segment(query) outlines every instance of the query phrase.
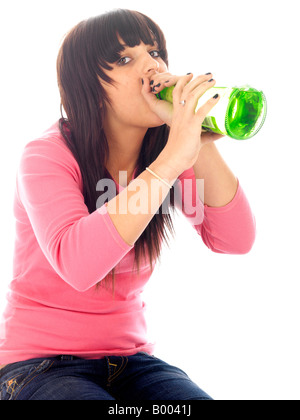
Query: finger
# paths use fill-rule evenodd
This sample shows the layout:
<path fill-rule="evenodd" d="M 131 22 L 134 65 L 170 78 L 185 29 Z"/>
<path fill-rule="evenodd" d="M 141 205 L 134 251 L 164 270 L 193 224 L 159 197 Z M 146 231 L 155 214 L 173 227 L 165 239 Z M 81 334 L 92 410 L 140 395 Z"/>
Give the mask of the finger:
<path fill-rule="evenodd" d="M 220 100 L 220 96 L 221 95 L 217 94 L 210 99 L 202 106 L 199 109 L 196 113 L 196 114 L 199 118 L 199 120 L 201 123 L 201 125 L 203 121 L 208 114 L 218 102 Z"/>
<path fill-rule="evenodd" d="M 185 86 L 190 82 L 193 77 L 193 74 L 191 73 L 184 76 L 180 77 L 176 84 L 174 89 L 173 92 L 173 104 L 175 108 L 179 104 L 182 99 L 182 93 Z"/>
<path fill-rule="evenodd" d="M 172 86 L 176 84 L 180 76 L 172 75 L 169 73 L 164 73 L 159 75 L 158 75 L 150 81 L 150 84 L 152 88 L 152 92 L 156 94 L 158 93 L 166 87 L 168 87 Z"/>
<path fill-rule="evenodd" d="M 207 91 L 214 86 L 215 86 L 216 82 L 214 79 L 210 79 L 209 81 L 203 82 L 196 87 L 186 96 L 186 90 L 184 89 L 183 93 L 183 97 L 186 97 L 186 104 L 187 108 L 191 110 L 195 110 L 198 101 L 201 96 Z"/>
<path fill-rule="evenodd" d="M 152 88 L 150 85 L 150 81 L 148 78 L 144 78 L 143 80 L 142 89 L 141 93 L 149 105 L 152 107 L 156 105 L 157 101 L 161 101 L 155 96 L 157 95 L 153 95 Z"/>
<path fill-rule="evenodd" d="M 196 77 L 196 78 L 186 85 L 184 92 L 184 93 L 188 94 L 196 88 L 203 83 L 208 82 L 208 81 L 213 79 L 213 75 L 211 73 L 204 75 L 200 75 Z"/>
<path fill-rule="evenodd" d="M 169 72 L 164 72 L 160 73 L 157 73 L 153 74 L 150 78 L 150 85 L 154 86 L 158 83 L 163 83 L 176 80 L 177 78 L 178 80 L 178 76 L 174 75 Z"/>

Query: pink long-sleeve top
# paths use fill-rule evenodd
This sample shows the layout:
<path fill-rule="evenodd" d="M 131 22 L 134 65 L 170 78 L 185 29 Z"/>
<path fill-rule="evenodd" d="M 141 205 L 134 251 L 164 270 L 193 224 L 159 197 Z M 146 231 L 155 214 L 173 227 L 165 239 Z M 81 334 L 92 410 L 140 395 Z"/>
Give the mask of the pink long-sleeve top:
<path fill-rule="evenodd" d="M 39 138 L 27 144 L 22 155 L 18 172 L 14 208 L 16 223 L 16 233 L 13 272 L 13 279 L 10 284 L 5 311 L 2 316 L 0 332 L 0 365 L 36 358 L 65 354 L 91 359 L 101 358 L 107 355 L 131 355 L 141 351 L 153 353 L 154 345 L 147 340 L 147 329 L 144 316 L 145 306 L 142 297 L 142 292 L 152 273 L 149 259 L 142 260 L 139 277 L 132 269 L 134 260 L 134 247 L 127 244 L 117 231 L 104 205 L 90 214 L 84 202 L 80 169 L 74 157 L 66 145 L 56 123 Z M 203 241 L 213 251 L 219 253 L 242 254 L 251 250 L 255 236 L 255 222 L 248 202 L 240 184 L 234 199 L 227 205 L 220 208 L 212 208 L 202 204 L 198 195 L 193 168 L 180 175 L 178 184 L 182 195 L 193 194 L 192 200 L 203 216 L 198 220 L 187 207 L 181 205 L 181 209 Z M 95 287 L 115 267 L 115 292 L 109 287 Z M 192 180 L 192 189 L 187 187 L 183 180 Z M 117 193 L 123 189 L 117 185 Z"/>

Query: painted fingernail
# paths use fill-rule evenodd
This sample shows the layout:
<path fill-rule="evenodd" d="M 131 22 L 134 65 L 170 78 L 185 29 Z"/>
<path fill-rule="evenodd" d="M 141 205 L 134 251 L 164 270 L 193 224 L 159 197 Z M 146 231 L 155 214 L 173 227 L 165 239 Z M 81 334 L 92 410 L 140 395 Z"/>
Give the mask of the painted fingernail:
<path fill-rule="evenodd" d="M 209 72 L 204 75 L 209 75 L 213 73 Z"/>
<path fill-rule="evenodd" d="M 142 78 L 142 85 L 144 85 L 144 80 Z"/>
<path fill-rule="evenodd" d="M 154 82 L 153 79 L 150 83 L 150 86 L 152 86 Z"/>
<path fill-rule="evenodd" d="M 188 73 L 186 74 L 189 75 L 192 73 L 190 72 Z"/>
<path fill-rule="evenodd" d="M 161 86 L 161 83 L 157 83 L 159 84 L 155 85 L 155 88 L 157 88 Z"/>
<path fill-rule="evenodd" d="M 211 78 L 213 79 L 208 80 L 208 82 L 211 82 L 215 79 Z"/>
<path fill-rule="evenodd" d="M 213 96 L 213 99 L 217 99 L 219 96 L 219 94 L 215 94 L 217 95 Z"/>
<path fill-rule="evenodd" d="M 169 80 L 168 80 L 163 83 L 169 83 Z"/>

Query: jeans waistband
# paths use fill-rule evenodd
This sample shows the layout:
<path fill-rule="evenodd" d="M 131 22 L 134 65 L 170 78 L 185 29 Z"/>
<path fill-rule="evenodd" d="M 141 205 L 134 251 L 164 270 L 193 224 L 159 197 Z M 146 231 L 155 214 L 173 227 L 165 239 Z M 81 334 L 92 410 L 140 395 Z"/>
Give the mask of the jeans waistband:
<path fill-rule="evenodd" d="M 54 357 L 58 360 L 63 361 L 68 361 L 68 360 L 70 361 L 80 359 L 79 357 L 71 355 L 61 355 Z"/>

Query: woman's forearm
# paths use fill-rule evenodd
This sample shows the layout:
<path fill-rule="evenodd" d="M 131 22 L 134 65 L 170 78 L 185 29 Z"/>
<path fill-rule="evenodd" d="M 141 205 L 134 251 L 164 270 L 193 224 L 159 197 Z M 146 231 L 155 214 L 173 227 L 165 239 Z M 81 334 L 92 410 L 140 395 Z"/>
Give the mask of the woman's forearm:
<path fill-rule="evenodd" d="M 160 207 L 171 189 L 146 170 L 134 180 L 119 194 L 107 203 L 107 210 L 113 223 L 120 235 L 126 243 L 132 246 L 137 240 L 146 228 L 157 211 Z M 180 174 L 179 173 L 158 158 L 148 167 L 172 186 Z"/>
<path fill-rule="evenodd" d="M 197 160 L 193 167 L 196 179 L 204 179 L 204 203 L 211 207 L 221 207 L 227 205 L 234 197 L 237 191 L 238 185 L 238 181 L 220 154 L 215 144 L 213 143 L 209 143 L 202 147 Z"/>

